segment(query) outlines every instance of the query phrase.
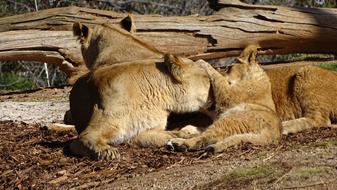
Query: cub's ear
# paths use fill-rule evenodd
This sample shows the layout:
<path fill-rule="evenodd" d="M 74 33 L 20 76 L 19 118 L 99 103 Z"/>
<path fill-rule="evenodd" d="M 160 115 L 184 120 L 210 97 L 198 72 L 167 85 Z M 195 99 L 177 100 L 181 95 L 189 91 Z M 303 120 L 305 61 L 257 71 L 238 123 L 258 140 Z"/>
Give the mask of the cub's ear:
<path fill-rule="evenodd" d="M 165 54 L 164 59 L 165 64 L 167 65 L 168 69 L 169 72 L 172 76 L 177 82 L 182 83 L 184 76 L 186 68 L 186 64 L 184 63 L 183 59 L 177 56 L 170 54 Z"/>
<path fill-rule="evenodd" d="M 136 26 L 135 28 L 133 16 L 129 14 L 129 15 L 121 20 L 120 25 L 122 28 L 131 33 L 134 33 L 136 30 Z"/>
<path fill-rule="evenodd" d="M 73 32 L 74 36 L 76 36 L 80 39 L 84 39 L 88 37 L 89 32 L 89 28 L 85 25 L 82 24 L 78 22 L 77 22 L 73 24 Z"/>
<path fill-rule="evenodd" d="M 261 47 L 259 45 L 251 44 L 253 45 L 249 45 L 243 50 L 238 59 L 240 63 L 247 64 L 257 64 L 256 58 L 258 53 L 258 49 Z"/>

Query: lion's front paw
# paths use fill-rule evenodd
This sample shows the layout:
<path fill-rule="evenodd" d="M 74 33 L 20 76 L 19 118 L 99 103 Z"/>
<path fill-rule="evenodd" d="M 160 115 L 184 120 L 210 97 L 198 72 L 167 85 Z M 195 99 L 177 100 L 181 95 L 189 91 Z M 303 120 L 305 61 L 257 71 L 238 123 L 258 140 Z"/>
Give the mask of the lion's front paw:
<path fill-rule="evenodd" d="M 117 148 L 111 146 L 111 145 L 107 145 L 103 147 L 100 147 L 97 151 L 97 147 L 96 150 L 95 149 L 94 154 L 91 156 L 95 159 L 100 160 L 106 160 L 119 159 L 120 155 Z"/>
<path fill-rule="evenodd" d="M 87 156 L 93 159 L 98 160 L 108 160 L 117 159 L 121 156 L 120 155 L 118 151 L 117 148 L 107 144 L 103 144 L 95 143 L 81 139 L 76 139 L 71 143 L 70 148 L 70 150 L 73 154 L 83 156 Z"/>
<path fill-rule="evenodd" d="M 166 147 L 169 151 L 186 152 L 188 148 L 184 143 L 185 141 L 185 139 L 179 138 L 174 138 L 170 140 L 169 140 L 166 145 Z"/>

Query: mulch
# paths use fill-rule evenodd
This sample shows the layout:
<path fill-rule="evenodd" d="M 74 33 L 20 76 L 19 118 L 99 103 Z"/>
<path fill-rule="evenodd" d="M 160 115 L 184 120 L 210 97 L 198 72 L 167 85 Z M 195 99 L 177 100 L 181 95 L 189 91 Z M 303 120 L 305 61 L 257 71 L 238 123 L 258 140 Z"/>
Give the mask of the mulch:
<path fill-rule="evenodd" d="M 174 153 L 168 151 L 164 148 L 160 149 L 152 148 L 142 148 L 127 144 L 123 144 L 118 147 L 121 154 L 120 160 L 106 161 L 96 161 L 85 158 L 81 158 L 70 155 L 66 148 L 70 140 L 76 137 L 75 132 L 51 132 L 40 126 L 22 123 L 14 123 L 9 121 L 0 123 L 0 189 L 77 189 L 90 188 L 113 182 L 117 179 L 121 179 L 130 178 L 171 167 L 192 165 L 197 163 L 220 159 L 225 159 L 229 160 L 244 156 L 248 157 L 253 154 L 262 150 L 286 150 L 289 145 L 294 144 L 311 144 L 323 139 L 337 139 L 337 129 L 323 128 L 325 129 L 317 129 L 294 135 L 290 135 L 283 138 L 281 145 L 272 145 L 265 147 L 254 146 L 249 144 L 245 144 L 231 148 L 220 154 L 206 154 L 202 152 L 196 152 Z"/>
<path fill-rule="evenodd" d="M 68 100 L 69 93 L 71 89 L 71 87 L 67 86 L 62 86 L 64 87 L 60 87 L 54 88 L 53 87 L 47 88 L 40 88 L 32 90 L 20 91 L 16 91 L 4 92 L 0 91 L 0 102 L 3 101 L 21 101 L 19 102 L 28 101 L 48 101 L 52 100 L 56 101 L 61 100 Z"/>

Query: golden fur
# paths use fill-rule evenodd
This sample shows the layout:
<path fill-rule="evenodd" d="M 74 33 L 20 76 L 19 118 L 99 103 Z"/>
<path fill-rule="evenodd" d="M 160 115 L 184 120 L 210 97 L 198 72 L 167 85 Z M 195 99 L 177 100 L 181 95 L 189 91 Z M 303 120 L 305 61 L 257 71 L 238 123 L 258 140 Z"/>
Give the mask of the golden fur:
<path fill-rule="evenodd" d="M 74 34 L 78 36 L 81 42 L 82 53 L 86 63 L 91 72 L 77 81 L 70 95 L 71 114 L 80 138 L 72 143 L 71 148 L 74 153 L 85 155 L 90 155 L 96 158 L 107 159 L 118 157 L 118 153 L 114 145 L 128 140 L 132 140 L 144 146 L 162 146 L 168 139 L 172 139 L 171 143 L 177 148 L 185 146 L 190 149 L 200 148 L 206 145 L 211 149 L 218 152 L 230 146 L 243 142 L 250 142 L 256 144 L 278 143 L 280 136 L 280 123 L 274 112 L 276 106 L 276 111 L 282 120 L 283 134 L 291 133 L 314 127 L 323 126 L 330 123 L 335 116 L 337 105 L 332 101 L 337 89 L 332 81 L 337 81 L 336 73 L 316 67 L 308 66 L 301 68 L 295 66 L 291 67 L 266 70 L 271 80 L 254 60 L 243 60 L 241 64 L 234 65 L 229 72 L 222 76 L 206 63 L 202 61 L 194 62 L 190 60 L 168 55 L 164 61 L 162 53 L 133 36 L 128 32 L 133 26 L 122 29 L 106 25 L 98 26 L 92 29 L 78 23 L 74 25 Z M 206 68 L 211 79 L 218 112 L 216 121 L 202 134 L 190 126 L 178 132 L 165 130 L 167 117 L 170 112 L 176 112 L 181 113 L 195 111 L 208 106 L 209 94 L 209 82 L 207 72 L 200 67 Z M 253 53 L 248 49 L 243 53 L 244 57 L 251 57 L 244 55 Z M 187 138 L 188 137 L 198 135 L 187 140 L 175 137 Z"/>
<path fill-rule="evenodd" d="M 83 56 L 87 64 L 91 68 L 91 72 L 77 81 L 70 94 L 70 105 L 72 118 L 79 136 L 70 146 L 72 152 L 81 155 L 88 155 L 98 159 L 113 159 L 119 156 L 118 152 L 114 145 L 131 140 L 145 146 L 163 146 L 170 139 L 176 137 L 187 137 L 197 132 L 188 129 L 177 132 L 165 131 L 168 116 L 170 112 L 181 113 L 197 111 L 201 108 L 208 106 L 210 99 L 210 81 L 207 73 L 202 67 L 191 60 L 170 55 L 165 57 L 152 47 L 134 38 L 130 33 L 116 34 L 117 29 L 106 26 L 100 26 L 92 29 L 77 23 L 74 27 L 74 34 L 80 35 Z M 142 61 L 128 61 L 129 56 L 135 56 Z M 85 35 L 86 31 L 90 35 Z"/>
<path fill-rule="evenodd" d="M 135 28 L 133 24 L 133 18 L 129 15 L 120 22 L 120 26 L 110 25 L 109 24 L 97 25 L 92 29 L 80 23 L 75 23 L 73 26 L 73 31 L 74 35 L 78 37 L 80 41 L 81 45 L 81 49 L 85 64 L 90 69 L 95 69 L 95 68 L 105 64 L 112 64 L 133 61 L 133 60 L 154 59 L 163 57 L 163 53 L 159 51 L 153 47 L 145 43 L 134 35 L 130 35 Z"/>
<path fill-rule="evenodd" d="M 180 150 L 191 149 L 197 149 L 206 147 L 209 150 L 220 152 L 229 147 L 244 142 L 248 142 L 261 145 L 273 143 L 278 143 L 280 139 L 280 121 L 275 112 L 275 106 L 272 99 L 271 88 L 271 84 L 267 75 L 255 60 L 255 52 L 257 51 L 255 46 L 250 46 L 245 49 L 241 56 L 241 63 L 234 64 L 227 74 L 222 75 L 206 62 L 197 62 L 205 67 L 209 74 L 211 81 L 214 95 L 217 114 L 214 123 L 208 127 L 206 131 L 199 135 L 188 139 L 177 138 L 171 139 L 168 143 L 169 148 Z"/>
<path fill-rule="evenodd" d="M 317 66 L 301 66 L 291 65 L 293 66 L 288 66 L 266 69 L 267 74 L 270 78 L 272 85 L 272 93 L 276 108 L 276 112 L 282 121 L 282 133 L 285 135 L 290 133 L 294 133 L 313 128 L 327 126 L 337 119 L 337 101 L 333 98 L 337 97 L 337 73 L 335 72 L 324 69 Z"/>

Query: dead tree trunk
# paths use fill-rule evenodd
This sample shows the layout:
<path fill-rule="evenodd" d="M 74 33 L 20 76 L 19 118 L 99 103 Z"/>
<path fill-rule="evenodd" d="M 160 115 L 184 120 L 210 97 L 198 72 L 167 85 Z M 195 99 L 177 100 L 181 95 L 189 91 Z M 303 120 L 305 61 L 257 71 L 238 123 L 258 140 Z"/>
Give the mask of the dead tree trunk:
<path fill-rule="evenodd" d="M 214 59 L 238 55 L 243 48 L 250 44 L 258 44 L 270 54 L 307 53 L 328 53 L 337 54 L 337 9 L 331 9 L 294 8 L 271 6 L 257 6 L 245 4 L 237 0 L 221 0 L 217 1 L 209 0 L 211 7 L 217 10 L 216 14 L 209 16 L 196 16 L 166 17 L 155 15 L 135 15 L 136 35 L 153 45 L 161 51 L 190 56 L 192 58 Z M 71 28 L 73 22 L 78 21 L 90 25 L 105 23 L 115 24 L 127 15 L 113 12 L 75 7 L 66 8 L 58 8 L 9 17 L 0 18 L 0 60 L 33 60 L 56 64 L 70 77 L 78 76 L 86 72 L 80 52 L 78 43 L 72 35 Z"/>

